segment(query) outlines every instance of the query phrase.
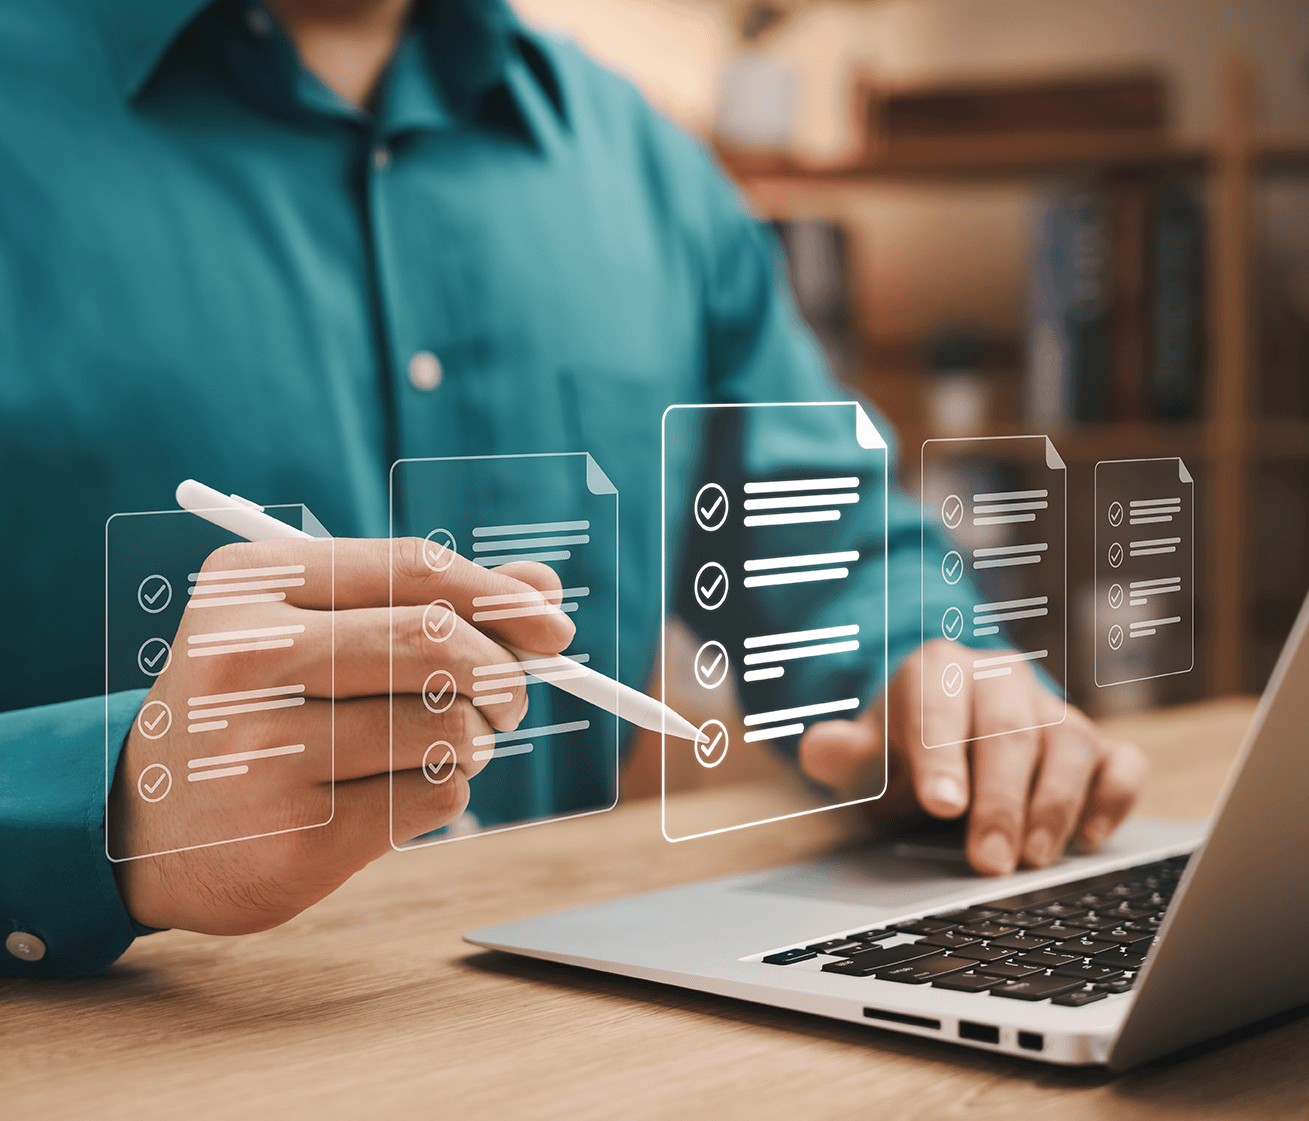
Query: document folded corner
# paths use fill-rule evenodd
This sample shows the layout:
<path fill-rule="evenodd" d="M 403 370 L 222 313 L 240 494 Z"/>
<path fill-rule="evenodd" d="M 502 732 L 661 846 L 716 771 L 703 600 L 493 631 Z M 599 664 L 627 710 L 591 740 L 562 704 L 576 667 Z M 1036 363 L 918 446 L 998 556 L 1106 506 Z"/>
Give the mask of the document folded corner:
<path fill-rule="evenodd" d="M 1066 470 L 1066 466 L 1050 438 L 1046 435 L 1045 439 L 1047 467 L 1052 470 Z"/>
<path fill-rule="evenodd" d="M 863 449 L 887 449 L 887 444 L 868 415 L 859 402 L 855 402 L 856 416 L 856 440 Z"/>
<path fill-rule="evenodd" d="M 587 456 L 587 485 L 590 492 L 597 495 L 608 494 L 617 494 L 617 489 L 588 451 Z"/>

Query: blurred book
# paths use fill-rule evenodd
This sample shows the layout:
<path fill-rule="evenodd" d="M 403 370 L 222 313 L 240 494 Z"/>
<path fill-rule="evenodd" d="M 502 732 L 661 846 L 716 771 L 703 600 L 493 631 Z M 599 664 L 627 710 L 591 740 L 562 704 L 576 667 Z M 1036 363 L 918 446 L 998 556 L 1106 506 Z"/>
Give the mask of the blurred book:
<path fill-rule="evenodd" d="M 1192 192 L 1182 183 L 1168 183 L 1156 190 L 1150 204 L 1147 233 L 1148 281 L 1148 348 L 1146 370 L 1146 401 L 1151 415 L 1164 419 L 1184 419 L 1199 415 L 1202 375 L 1204 320 L 1204 215 Z"/>
<path fill-rule="evenodd" d="M 1028 420 L 1038 425 L 1057 425 L 1102 419 L 1105 413 L 1108 333 L 1107 218 L 1105 202 L 1098 191 L 1085 187 L 1058 191 L 1042 205 L 1029 289 L 1025 394 Z"/>

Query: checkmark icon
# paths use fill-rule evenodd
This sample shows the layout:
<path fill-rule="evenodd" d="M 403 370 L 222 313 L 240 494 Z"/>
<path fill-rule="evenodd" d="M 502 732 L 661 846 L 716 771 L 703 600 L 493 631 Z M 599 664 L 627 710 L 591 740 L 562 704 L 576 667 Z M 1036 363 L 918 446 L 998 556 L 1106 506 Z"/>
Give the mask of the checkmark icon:
<path fill-rule="evenodd" d="M 166 585 L 161 584 L 153 594 L 147 594 L 144 598 L 153 605 L 163 594 L 166 589 Z"/>
<path fill-rule="evenodd" d="M 138 793 L 145 802 L 160 802 L 170 792 L 172 779 L 171 773 L 167 767 L 159 763 L 153 763 L 144 768 L 138 777 Z"/>
<path fill-rule="evenodd" d="M 962 634 L 964 625 L 962 613 L 957 607 L 949 607 L 942 617 L 942 632 L 945 638 L 955 642 Z"/>
<path fill-rule="evenodd" d="M 454 701 L 457 689 L 453 676 L 446 670 L 438 670 L 430 674 L 424 684 L 422 695 L 424 705 L 431 712 L 438 715 L 450 708 Z"/>
<path fill-rule="evenodd" d="M 433 642 L 444 642 L 453 636 L 457 625 L 457 616 L 453 607 L 448 601 L 435 600 L 426 607 L 423 614 L 422 629 L 425 636 Z"/>
<path fill-rule="evenodd" d="M 437 741 L 429 745 L 424 755 L 421 770 L 425 778 L 433 785 L 440 785 L 452 778 L 457 768 L 457 759 L 453 746 L 445 741 Z"/>
<path fill-rule="evenodd" d="M 705 610 L 712 611 L 720 607 L 726 599 L 728 591 L 728 580 L 726 571 L 720 563 L 711 561 L 703 565 L 697 573 L 693 587 L 698 604 Z"/>
<path fill-rule="evenodd" d="M 166 649 L 161 649 L 152 657 L 145 657 L 146 664 L 152 668 L 162 659 L 166 652 Z"/>
<path fill-rule="evenodd" d="M 162 722 L 167 714 L 167 709 L 162 709 L 153 720 L 145 721 L 144 723 L 147 730 L 152 731 Z"/>
<path fill-rule="evenodd" d="M 947 584 L 954 585 L 959 581 L 963 573 L 963 559 L 957 551 L 952 550 L 942 559 L 942 576 Z"/>
<path fill-rule="evenodd" d="M 712 678 L 716 669 L 722 661 L 723 657 L 720 652 L 709 665 L 700 667 L 701 674 L 707 680 Z"/>
<path fill-rule="evenodd" d="M 722 504 L 723 499 L 720 494 L 709 508 L 701 508 L 701 514 L 704 520 L 708 521 L 712 520 L 713 516 Z"/>
<path fill-rule="evenodd" d="M 427 628 L 429 635 L 434 638 L 439 635 L 449 617 L 449 613 L 445 612 L 439 619 L 428 621 Z"/>
<path fill-rule="evenodd" d="M 726 491 L 718 483 L 705 483 L 696 494 L 694 505 L 695 519 L 700 528 L 708 532 L 714 532 L 725 524 L 728 512 L 728 501 Z"/>
<path fill-rule="evenodd" d="M 725 759 L 728 748 L 728 733 L 726 727 L 719 720 L 709 720 L 700 726 L 699 731 L 705 739 L 696 743 L 696 761 L 705 768 L 712 768 L 717 766 Z"/>
<path fill-rule="evenodd" d="M 1124 595 L 1122 587 L 1118 584 L 1114 584 L 1111 588 L 1108 595 L 1108 601 L 1111 607 L 1115 609 L 1119 608 L 1123 602 Z"/>
<path fill-rule="evenodd" d="M 943 691 L 947 697 L 954 697 L 958 696 L 962 688 L 964 678 L 962 668 L 956 663 L 951 663 L 943 670 L 941 681 Z"/>
<path fill-rule="evenodd" d="M 158 614 L 169 606 L 172 596 L 172 588 L 167 578 L 160 574 L 153 574 L 142 580 L 138 587 L 137 596 L 139 606 L 148 614 Z"/>
<path fill-rule="evenodd" d="M 697 652 L 694 661 L 696 678 L 699 684 L 705 689 L 715 689 L 726 679 L 729 663 L 726 649 L 721 642 L 711 640 L 704 643 Z"/>
<path fill-rule="evenodd" d="M 941 508 L 942 518 L 946 526 L 951 529 L 957 528 L 962 522 L 964 509 L 962 501 L 959 496 L 951 494 L 945 499 Z"/>
<path fill-rule="evenodd" d="M 170 662 L 171 649 L 167 641 L 161 638 L 152 638 L 146 640 L 138 650 L 138 667 L 146 676 L 157 677 L 166 670 Z"/>
<path fill-rule="evenodd" d="M 434 693 L 430 692 L 427 695 L 434 707 L 439 707 L 441 702 L 448 690 L 448 686 L 443 684 L 438 692 Z"/>
<path fill-rule="evenodd" d="M 167 773 L 161 772 L 153 783 L 145 783 L 144 788 L 148 793 L 153 794 L 167 779 Z"/>

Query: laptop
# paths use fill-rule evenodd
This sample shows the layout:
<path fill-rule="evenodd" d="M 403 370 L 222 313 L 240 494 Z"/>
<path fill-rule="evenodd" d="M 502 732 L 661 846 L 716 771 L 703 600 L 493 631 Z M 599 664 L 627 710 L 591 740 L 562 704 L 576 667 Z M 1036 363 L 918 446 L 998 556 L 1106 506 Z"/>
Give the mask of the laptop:
<path fill-rule="evenodd" d="M 465 939 L 482 947 L 576 965 L 1050 1063 L 1102 1064 L 1118 1072 L 1309 1002 L 1309 811 L 1309 603 L 1306 599 L 1277 663 L 1215 815 L 1208 827 L 1134 817 L 1096 855 L 1067 857 L 1055 868 L 984 880 L 915 848 L 888 844 L 774 871 L 722 878 L 469 932 Z"/>

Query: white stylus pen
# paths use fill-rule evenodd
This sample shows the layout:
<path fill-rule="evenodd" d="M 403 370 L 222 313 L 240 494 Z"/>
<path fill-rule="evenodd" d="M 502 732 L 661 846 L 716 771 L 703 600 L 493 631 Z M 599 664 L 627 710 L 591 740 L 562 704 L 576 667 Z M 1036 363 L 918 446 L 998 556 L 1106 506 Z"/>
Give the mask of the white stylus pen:
<path fill-rule="evenodd" d="M 533 661 L 533 675 L 551 674 L 543 679 L 553 686 L 646 729 L 697 742 L 708 742 L 709 737 L 661 702 L 561 655 L 551 658 L 514 649 L 513 653 L 521 661 Z M 176 489 L 176 499 L 181 507 L 249 541 L 279 538 L 313 539 L 311 535 L 267 514 L 261 506 L 235 495 L 225 495 L 192 479 L 186 479 Z M 567 677 L 553 676 L 555 670 L 567 670 Z"/>

